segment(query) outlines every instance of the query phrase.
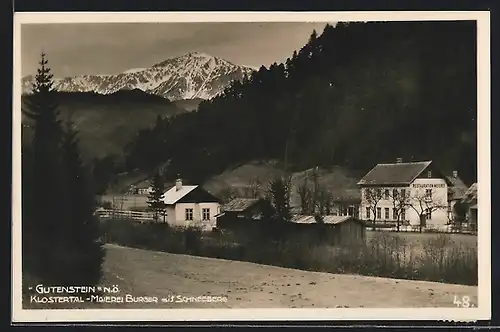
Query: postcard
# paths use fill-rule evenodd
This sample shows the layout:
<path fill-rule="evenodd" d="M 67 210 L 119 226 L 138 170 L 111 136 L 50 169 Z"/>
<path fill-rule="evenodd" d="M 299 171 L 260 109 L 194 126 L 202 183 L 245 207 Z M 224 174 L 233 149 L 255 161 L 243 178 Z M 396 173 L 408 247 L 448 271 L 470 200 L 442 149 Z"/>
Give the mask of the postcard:
<path fill-rule="evenodd" d="M 225 321 L 440 320 L 465 322 L 491 318 L 490 167 L 490 12 L 284 12 L 16 13 L 14 18 L 12 288 L 13 322 Z"/>

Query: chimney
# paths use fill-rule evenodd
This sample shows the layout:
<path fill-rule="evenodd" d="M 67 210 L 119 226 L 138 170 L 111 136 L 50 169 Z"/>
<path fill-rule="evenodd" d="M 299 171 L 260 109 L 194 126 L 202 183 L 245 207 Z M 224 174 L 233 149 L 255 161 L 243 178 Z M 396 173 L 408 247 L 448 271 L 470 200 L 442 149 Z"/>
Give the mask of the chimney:
<path fill-rule="evenodd" d="M 403 159 L 400 157 L 398 157 L 396 162 L 399 164 L 403 162 Z"/>
<path fill-rule="evenodd" d="M 456 171 L 453 171 L 453 176 L 454 178 L 458 178 L 458 171 L 454 170 Z"/>
<path fill-rule="evenodd" d="M 179 191 L 182 187 L 182 179 L 181 181 L 180 177 L 178 177 L 175 184 L 176 190 L 177 191 Z"/>

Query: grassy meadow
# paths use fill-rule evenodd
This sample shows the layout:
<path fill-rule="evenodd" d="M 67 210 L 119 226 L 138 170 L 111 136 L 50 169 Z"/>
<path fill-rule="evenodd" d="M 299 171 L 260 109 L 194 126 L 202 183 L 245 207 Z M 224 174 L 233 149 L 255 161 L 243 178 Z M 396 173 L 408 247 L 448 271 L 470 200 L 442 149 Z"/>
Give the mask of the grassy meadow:
<path fill-rule="evenodd" d="M 465 236 L 453 234 L 430 234 L 367 232 L 367 243 L 339 246 L 335 246 L 298 234 L 288 234 L 279 240 L 267 238 L 264 233 L 247 231 L 237 232 L 203 233 L 196 229 L 177 229 L 164 224 L 141 224 L 126 220 L 108 220 L 103 222 L 105 242 L 130 247 L 174 253 L 250 262 L 312 271 L 417 280 L 421 280 L 469 285 L 477 285 L 478 262 L 477 247 L 474 236 Z"/>

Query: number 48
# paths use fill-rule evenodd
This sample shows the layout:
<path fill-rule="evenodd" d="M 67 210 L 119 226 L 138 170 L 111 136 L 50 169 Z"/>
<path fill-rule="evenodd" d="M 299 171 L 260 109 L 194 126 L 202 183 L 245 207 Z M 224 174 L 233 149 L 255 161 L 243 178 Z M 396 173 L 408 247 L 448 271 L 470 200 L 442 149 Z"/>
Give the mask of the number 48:
<path fill-rule="evenodd" d="M 470 298 L 469 296 L 463 296 L 461 300 L 459 299 L 457 295 L 456 296 L 455 294 L 453 303 L 458 307 L 467 308 L 471 307 Z"/>

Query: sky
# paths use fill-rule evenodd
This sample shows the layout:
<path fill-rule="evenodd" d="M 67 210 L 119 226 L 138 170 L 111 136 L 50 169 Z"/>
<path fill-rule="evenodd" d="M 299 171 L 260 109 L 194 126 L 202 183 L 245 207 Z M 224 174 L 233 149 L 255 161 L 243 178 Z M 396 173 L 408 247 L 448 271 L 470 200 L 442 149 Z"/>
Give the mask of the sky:
<path fill-rule="evenodd" d="M 327 23 L 285 22 L 211 23 L 98 23 L 42 24 L 23 24 L 21 28 L 21 66 L 22 76 L 35 74 L 42 51 L 46 53 L 50 68 L 55 77 L 62 77 L 86 74 L 116 74 L 132 68 L 146 68 L 163 60 L 192 52 L 203 52 L 229 61 L 235 64 L 256 67 L 267 66 L 275 62 L 282 62 L 305 44 L 314 28 L 320 35 Z"/>

